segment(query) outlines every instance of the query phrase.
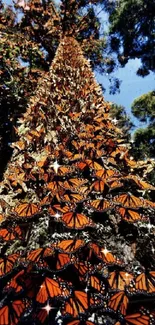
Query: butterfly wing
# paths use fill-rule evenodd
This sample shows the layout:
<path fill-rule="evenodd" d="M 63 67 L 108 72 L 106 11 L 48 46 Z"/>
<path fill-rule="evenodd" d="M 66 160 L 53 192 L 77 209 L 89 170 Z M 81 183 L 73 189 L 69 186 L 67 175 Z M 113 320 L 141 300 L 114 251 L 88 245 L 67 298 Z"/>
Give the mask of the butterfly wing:
<path fill-rule="evenodd" d="M 149 316 L 141 314 L 142 313 L 134 313 L 136 314 L 132 314 L 125 316 L 126 325 L 148 325 L 150 324 L 150 320 Z"/>
<path fill-rule="evenodd" d="M 42 304 L 46 302 L 49 298 L 53 298 L 58 297 L 62 295 L 62 291 L 60 287 L 58 282 L 50 278 L 46 277 L 42 283 L 36 297 L 36 301 L 37 301 Z"/>
<path fill-rule="evenodd" d="M 119 312 L 123 315 L 126 315 L 126 312 L 128 305 L 129 300 L 128 299 L 124 292 L 125 291 L 121 291 L 119 292 L 114 294 L 110 299 L 108 303 L 108 307 L 114 311 L 116 312 L 121 311 Z"/>
<path fill-rule="evenodd" d="M 3 276 L 10 272 L 11 272 L 11 271 L 13 268 L 19 257 L 19 254 L 14 254 L 7 256 L 3 258 L 0 258 L 0 276 Z"/>
<path fill-rule="evenodd" d="M 19 204 L 14 210 L 14 211 L 17 215 L 19 217 L 32 217 L 38 213 L 39 213 L 40 210 L 38 205 L 37 204 L 29 203 L 22 203 L 24 204 Z"/>
<path fill-rule="evenodd" d="M 82 214 L 74 212 L 68 212 L 64 214 L 61 219 L 64 223 L 67 228 L 76 229 L 82 229 L 88 226 L 92 226 L 93 224 L 89 219 L 89 218 Z"/>
<path fill-rule="evenodd" d="M 69 239 L 71 240 L 63 240 L 57 245 L 57 249 L 58 249 L 63 252 L 66 253 L 71 253 L 75 252 L 79 249 L 85 245 L 85 244 L 84 240 L 79 239 L 75 240 L 73 239 Z"/>
<path fill-rule="evenodd" d="M 111 289 L 116 290 L 124 290 L 125 288 L 125 286 L 129 285 L 130 281 L 133 280 L 133 275 L 130 274 L 126 272 L 120 271 L 114 271 L 110 273 L 108 280 L 109 284 Z"/>

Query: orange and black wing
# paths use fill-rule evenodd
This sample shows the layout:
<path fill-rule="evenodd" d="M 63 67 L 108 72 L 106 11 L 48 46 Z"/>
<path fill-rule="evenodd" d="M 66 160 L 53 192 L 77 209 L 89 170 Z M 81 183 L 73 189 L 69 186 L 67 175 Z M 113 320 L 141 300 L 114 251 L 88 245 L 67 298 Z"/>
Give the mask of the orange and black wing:
<path fill-rule="evenodd" d="M 136 222 L 141 220 L 145 220 L 145 218 L 137 211 L 122 207 L 116 207 L 116 210 L 118 213 L 122 218 L 124 220 L 128 222 Z"/>
<path fill-rule="evenodd" d="M 17 215 L 17 216 L 22 218 L 23 217 L 29 218 L 32 217 L 40 212 L 40 209 L 38 205 L 37 204 L 29 203 L 21 203 L 23 204 L 19 204 L 14 210 L 14 211 Z"/>
<path fill-rule="evenodd" d="M 82 320 L 84 321 L 77 319 L 75 320 L 74 320 L 66 324 L 67 325 L 94 325 L 96 324 L 92 322 L 87 320 L 86 321 Z"/>
<path fill-rule="evenodd" d="M 22 232 L 20 227 L 18 226 L 13 227 L 15 226 L 11 227 L 5 228 L 0 229 L 0 238 L 1 238 L 5 241 L 11 241 L 15 239 L 16 238 L 21 239 L 22 237 Z"/>
<path fill-rule="evenodd" d="M 14 325 L 18 324 L 22 315 L 26 309 L 27 306 L 25 301 L 21 300 L 14 300 L 14 301 L 0 308 L 0 324 L 3 325 Z"/>
<path fill-rule="evenodd" d="M 58 244 L 56 247 L 56 248 L 65 253 L 71 253 L 75 252 L 79 249 L 85 245 L 85 244 L 84 240 L 79 239 L 75 240 L 74 239 L 71 239 L 67 240 L 63 240 L 59 243 Z"/>
<path fill-rule="evenodd" d="M 149 294 L 155 294 L 155 271 L 149 271 L 151 272 L 143 273 L 142 273 L 136 277 L 135 282 L 135 287 L 136 291 L 143 292 L 145 292 Z"/>
<path fill-rule="evenodd" d="M 93 222 L 86 216 L 80 213 L 72 212 L 68 212 L 64 214 L 63 215 L 61 219 L 67 228 L 76 229 L 82 229 L 88 226 L 93 226 Z"/>
<path fill-rule="evenodd" d="M 90 307 L 94 307 L 98 302 L 93 298 L 89 298 L 87 293 L 86 293 L 82 291 L 74 291 L 74 297 L 70 298 L 65 304 L 63 312 L 63 315 L 67 315 L 68 314 L 72 316 L 72 317 L 76 317 L 82 314 L 85 314 L 89 308 Z"/>
<path fill-rule="evenodd" d="M 46 277 L 42 283 L 38 292 L 36 296 L 36 301 L 37 301 L 42 304 L 44 304 L 49 298 L 53 298 L 62 296 L 62 289 L 60 287 L 59 282 L 56 281 L 48 277 Z"/>
<path fill-rule="evenodd" d="M 130 283 L 132 279 L 133 281 L 133 275 L 126 272 L 120 271 L 114 271 L 110 273 L 108 280 L 110 287 L 113 290 L 124 290 L 126 285 L 127 287 Z"/>
<path fill-rule="evenodd" d="M 138 209 L 144 205 L 144 200 L 133 195 L 127 194 L 129 193 L 125 193 L 120 195 L 119 195 L 113 198 L 113 202 L 116 204 L 120 205 L 125 208 Z"/>
<path fill-rule="evenodd" d="M 118 312 L 119 311 L 122 315 L 126 315 L 126 312 L 128 305 L 129 300 L 127 296 L 126 296 L 124 291 L 119 291 L 121 292 L 118 292 L 111 296 L 111 297 L 108 303 L 108 307 L 114 311 L 114 312 Z"/>
<path fill-rule="evenodd" d="M 88 206 L 94 209 L 95 211 L 102 212 L 112 208 L 112 206 L 111 202 L 105 199 L 94 199 L 96 200 L 91 200 L 86 203 L 86 206 Z"/>
<path fill-rule="evenodd" d="M 125 325 L 149 325 L 150 323 L 150 317 L 146 315 L 144 315 L 141 313 L 133 313 L 135 314 L 126 315 L 124 318 L 125 321 Z"/>
<path fill-rule="evenodd" d="M 3 276 L 12 271 L 13 268 L 15 264 L 18 260 L 19 256 L 19 254 L 13 254 L 11 255 L 3 257 L 5 258 L 0 258 L 0 276 Z"/>
<path fill-rule="evenodd" d="M 28 260 L 32 262 L 39 262 L 40 260 L 44 260 L 45 258 L 53 255 L 53 248 L 48 247 L 46 248 L 39 248 L 30 252 L 29 254 L 28 252 L 27 259 Z"/>

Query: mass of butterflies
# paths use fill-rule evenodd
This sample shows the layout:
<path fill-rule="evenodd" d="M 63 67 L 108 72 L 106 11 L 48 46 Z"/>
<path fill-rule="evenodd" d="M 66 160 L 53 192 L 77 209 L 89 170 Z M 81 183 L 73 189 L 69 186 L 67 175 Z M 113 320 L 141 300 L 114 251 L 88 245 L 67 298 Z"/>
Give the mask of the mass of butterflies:
<path fill-rule="evenodd" d="M 138 169 L 137 164 L 133 159 L 129 158 L 128 145 L 124 145 L 123 136 L 118 128 L 112 123 L 109 113 L 110 105 L 104 101 L 100 87 L 96 83 L 88 62 L 83 56 L 78 43 L 71 37 L 66 37 L 61 41 L 49 73 L 40 81 L 36 95 L 32 99 L 27 111 L 19 120 L 19 125 L 16 130 L 19 140 L 11 145 L 14 149 L 12 157 L 1 183 L 0 200 L 0 242 L 1 246 L 0 265 L 0 285 L 1 289 L 0 318 L 0 325 L 37 324 L 92 325 L 98 324 L 131 325 L 149 325 L 154 324 L 155 294 L 155 270 L 140 267 L 129 269 L 123 259 L 108 250 L 108 243 L 102 244 L 102 238 L 93 241 L 93 235 L 96 231 L 98 221 L 104 226 L 104 220 L 113 215 L 117 217 L 118 223 L 125 225 L 153 222 L 155 203 L 143 197 L 142 193 L 155 190 L 155 187 L 136 175 Z M 34 227 L 40 227 L 39 220 L 48 219 L 47 231 L 47 238 L 40 237 L 40 242 L 30 244 Z"/>

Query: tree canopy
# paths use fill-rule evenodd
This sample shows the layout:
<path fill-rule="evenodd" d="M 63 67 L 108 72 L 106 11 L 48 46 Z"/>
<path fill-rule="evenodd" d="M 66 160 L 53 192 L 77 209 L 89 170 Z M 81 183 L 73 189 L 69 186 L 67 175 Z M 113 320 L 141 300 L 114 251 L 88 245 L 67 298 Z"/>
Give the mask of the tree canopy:
<path fill-rule="evenodd" d="M 141 67 L 137 70 L 138 75 L 144 76 L 155 70 L 155 34 L 154 36 L 155 24 L 154 14 L 155 10 L 155 1 L 149 0 L 121 0 L 116 2 L 115 10 L 110 14 L 110 23 L 111 45 L 112 50 L 116 51 L 119 62 L 123 66 L 127 63 L 129 59 L 140 58 L 141 60 Z"/>

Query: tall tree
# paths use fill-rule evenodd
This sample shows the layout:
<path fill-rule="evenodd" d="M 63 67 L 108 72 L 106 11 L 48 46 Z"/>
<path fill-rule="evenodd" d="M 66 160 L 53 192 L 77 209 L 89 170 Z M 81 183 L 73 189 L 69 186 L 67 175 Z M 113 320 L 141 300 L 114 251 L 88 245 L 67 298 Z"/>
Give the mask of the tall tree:
<path fill-rule="evenodd" d="M 56 11 L 53 1 L 30 0 L 28 1 L 23 0 L 14 2 L 14 8 L 3 5 L 2 0 L 0 4 L 0 29 L 1 33 L 0 52 L 1 59 L 0 68 L 1 69 L 0 80 L 1 102 L 0 100 L 1 122 L 2 126 L 0 130 L 1 146 L 1 151 L 0 160 L 0 175 L 2 176 L 5 166 L 12 152 L 8 144 L 15 140 L 14 127 L 18 116 L 24 112 L 29 99 L 37 85 L 39 79 L 43 73 L 48 71 L 50 65 L 53 59 L 58 45 L 61 32 L 68 24 L 72 24 L 74 30 L 74 34 L 80 43 L 86 57 L 90 59 L 92 68 L 102 71 L 112 71 L 114 68 L 114 62 L 106 52 L 106 41 L 104 31 L 102 37 L 100 34 L 101 24 L 95 9 L 101 1 L 78 1 L 62 2 L 59 12 Z M 104 0 L 104 7 L 108 3 Z"/>
<path fill-rule="evenodd" d="M 123 66 L 127 63 L 129 59 L 140 58 L 141 60 L 141 67 L 137 70 L 138 75 L 144 76 L 149 74 L 150 70 L 154 72 L 155 68 L 155 39 L 154 35 L 155 23 L 154 15 L 155 9 L 155 1 L 149 0 L 121 0 L 119 1 L 112 1 L 116 3 L 115 9 L 110 16 L 110 24 L 111 44 L 112 50 L 116 51 L 118 59 L 122 66 Z"/>
<path fill-rule="evenodd" d="M 96 82 L 89 63 L 84 57 L 80 45 L 70 34 L 70 26 L 62 34 L 59 46 L 49 72 L 39 82 L 37 91 L 30 101 L 27 111 L 19 120 L 17 129 L 18 141 L 12 144 L 14 151 L 5 173 L 1 188 L 0 202 L 1 208 L 1 256 L 0 261 L 1 291 L 0 324 L 4 325 L 31 324 L 70 324 L 87 325 L 119 322 L 123 324 L 150 324 L 154 310 L 155 278 L 155 263 L 153 247 L 154 217 L 155 204 L 141 196 L 141 191 L 155 190 L 155 188 L 136 176 L 135 170 L 138 169 L 138 163 L 130 159 L 128 153 L 128 145 L 124 143 L 123 133 L 111 121 L 109 103 L 104 102 L 101 89 Z M 146 169 L 145 163 L 141 168 Z"/>
<path fill-rule="evenodd" d="M 153 91 L 145 94 L 135 99 L 131 107 L 133 115 L 137 118 L 142 122 L 146 123 L 147 127 L 138 129 L 135 133 L 135 155 L 137 150 L 137 152 L 138 157 L 143 159 L 147 157 L 151 157 L 154 158 L 155 156 L 155 91 Z"/>
<path fill-rule="evenodd" d="M 132 112 L 135 117 L 140 121 L 145 123 L 147 125 L 146 126 L 142 128 L 138 128 L 135 132 L 133 136 L 134 140 L 132 149 L 134 158 L 139 159 L 149 159 L 153 162 L 155 158 L 155 92 L 153 91 L 145 94 L 135 99 L 132 105 Z M 151 168 L 150 171 L 147 176 L 148 181 L 151 181 L 152 184 L 155 184 L 155 172 L 154 168 Z"/>

